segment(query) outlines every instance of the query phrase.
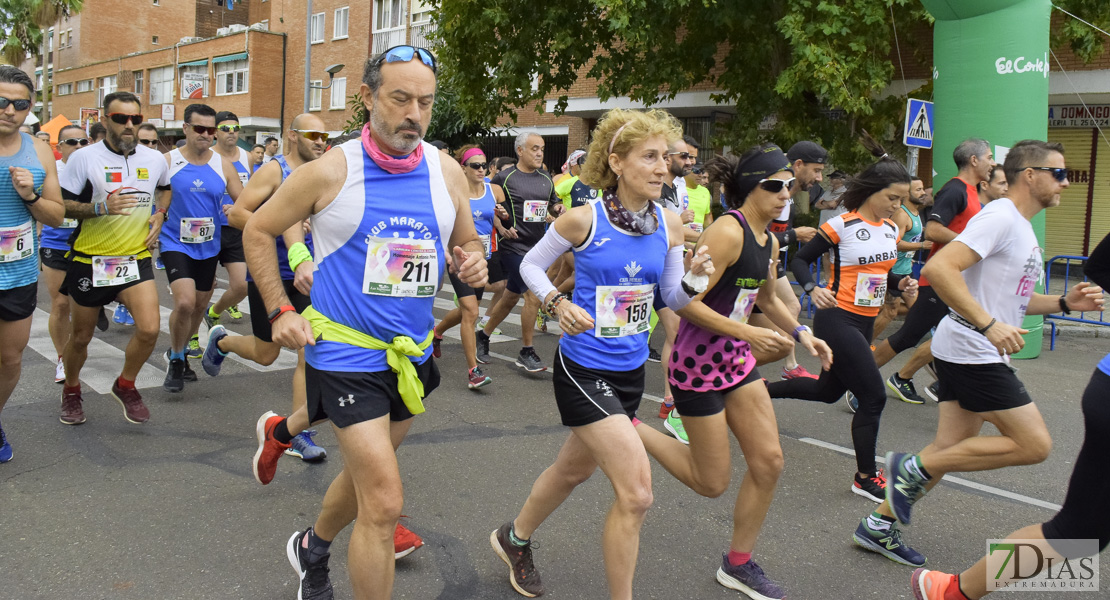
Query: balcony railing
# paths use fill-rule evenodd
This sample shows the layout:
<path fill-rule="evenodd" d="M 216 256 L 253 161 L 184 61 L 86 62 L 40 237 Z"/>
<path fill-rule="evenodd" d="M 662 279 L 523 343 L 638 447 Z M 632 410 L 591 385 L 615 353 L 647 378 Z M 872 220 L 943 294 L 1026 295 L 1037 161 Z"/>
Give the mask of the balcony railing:
<path fill-rule="evenodd" d="M 373 53 L 378 54 L 394 46 L 406 44 L 406 32 L 404 27 L 399 27 L 395 28 L 373 31 Z"/>
<path fill-rule="evenodd" d="M 433 39 L 433 35 L 436 30 L 436 25 L 433 21 L 421 24 L 416 24 L 411 27 L 410 39 L 409 44 L 413 46 L 424 48 L 431 48 L 435 46 L 437 42 Z"/>

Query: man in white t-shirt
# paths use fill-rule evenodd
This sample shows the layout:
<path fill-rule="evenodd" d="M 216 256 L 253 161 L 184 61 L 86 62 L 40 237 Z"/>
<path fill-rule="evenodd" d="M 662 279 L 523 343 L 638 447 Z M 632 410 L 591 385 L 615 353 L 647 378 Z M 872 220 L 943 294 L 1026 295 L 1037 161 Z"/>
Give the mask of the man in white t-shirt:
<path fill-rule="evenodd" d="M 925 265 L 924 272 L 950 313 L 939 323 L 932 344 L 939 384 L 939 418 L 935 441 L 918 454 L 887 453 L 888 474 L 887 500 L 860 524 L 860 529 L 897 534 L 892 527 L 894 519 L 909 525 L 912 505 L 947 473 L 990 470 L 1008 466 L 1036 464 L 1046 459 L 1053 443 L 1038 409 L 1008 363 L 1010 356 L 1024 347 L 1022 323 L 1025 315 L 1041 315 L 1059 312 L 1100 310 L 1103 304 L 1102 289 L 1084 282 L 1076 285 L 1064 296 L 1038 294 L 1034 290 L 1044 274 L 1043 256 L 1030 221 L 1036 213 L 1059 204 L 1061 192 L 1068 184 L 1062 145 L 1027 139 L 1013 146 L 1003 166 L 1009 186 L 1009 197 L 993 201 L 969 221 L 965 229 Z M 985 421 L 997 427 L 999 436 L 978 436 Z M 882 550 L 863 545 L 889 557 Z"/>

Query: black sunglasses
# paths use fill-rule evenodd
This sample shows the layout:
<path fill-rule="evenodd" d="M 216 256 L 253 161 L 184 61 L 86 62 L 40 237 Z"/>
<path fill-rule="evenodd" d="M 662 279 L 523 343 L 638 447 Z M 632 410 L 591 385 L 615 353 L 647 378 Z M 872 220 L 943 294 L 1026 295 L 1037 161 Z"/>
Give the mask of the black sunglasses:
<path fill-rule="evenodd" d="M 760 188 L 774 194 L 780 193 L 784 187 L 789 191 L 793 190 L 796 179 L 792 177 L 792 178 L 786 180 L 778 179 L 764 179 L 759 182 Z"/>
<path fill-rule="evenodd" d="M 488 162 L 483 162 L 481 163 L 475 162 L 471 163 L 468 163 L 467 166 L 475 170 L 484 170 L 488 167 Z"/>
<path fill-rule="evenodd" d="M 147 145 L 149 146 L 153 146 L 157 144 L 157 140 L 145 140 L 141 139 L 137 141 L 141 144 Z"/>
<path fill-rule="evenodd" d="M 125 125 L 130 121 L 132 125 L 140 125 L 143 121 L 143 114 L 114 113 L 110 113 L 107 115 L 115 124 Z"/>
<path fill-rule="evenodd" d="M 60 140 L 58 144 L 65 144 L 71 146 L 86 146 L 91 142 L 86 138 L 69 138 L 64 140 Z"/>
<path fill-rule="evenodd" d="M 701 167 L 694 167 L 691 169 L 691 173 L 696 175 L 700 175 L 704 173 L 704 169 Z"/>
<path fill-rule="evenodd" d="M 1025 168 L 1050 172 L 1056 181 L 1062 182 L 1068 179 L 1067 168 L 1037 167 L 1030 166 Z"/>
<path fill-rule="evenodd" d="M 236 132 L 240 131 L 241 127 L 240 125 L 221 125 L 217 127 L 217 129 L 226 133 L 232 132 Z"/>
<path fill-rule="evenodd" d="M 187 123 L 184 125 L 191 127 L 195 132 L 199 134 L 203 134 L 214 135 L 217 129 L 215 126 L 206 126 Z"/>
<path fill-rule="evenodd" d="M 10 105 L 14 106 L 16 112 L 27 110 L 31 107 L 31 100 L 27 99 L 17 99 L 13 100 L 8 98 L 0 97 L 0 110 L 4 110 Z"/>
<path fill-rule="evenodd" d="M 432 70 L 434 74 L 437 74 L 437 65 L 435 57 L 428 50 L 408 45 L 399 45 L 388 49 L 382 53 L 378 60 L 381 62 L 407 62 L 412 60 L 414 55 L 418 57 L 424 65 L 428 66 Z"/>

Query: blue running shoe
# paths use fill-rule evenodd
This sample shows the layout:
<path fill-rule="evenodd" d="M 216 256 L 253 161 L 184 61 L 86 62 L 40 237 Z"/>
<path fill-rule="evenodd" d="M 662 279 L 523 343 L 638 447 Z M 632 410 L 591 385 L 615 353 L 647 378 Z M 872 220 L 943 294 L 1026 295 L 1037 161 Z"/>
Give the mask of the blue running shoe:
<path fill-rule="evenodd" d="M 218 349 L 218 342 L 229 334 L 222 325 L 216 325 L 209 330 L 209 335 L 207 345 L 202 356 L 202 368 L 209 376 L 214 377 L 218 376 L 222 367 L 222 363 L 227 356 Z"/>
<path fill-rule="evenodd" d="M 888 452 L 885 457 L 887 466 L 888 482 L 886 489 L 886 499 L 896 517 L 901 523 L 909 525 L 911 521 L 911 513 L 913 505 L 924 495 L 925 489 L 924 485 L 927 480 L 921 477 L 909 469 L 905 465 L 906 460 L 914 456 L 909 453 L 902 453 Z"/>
<path fill-rule="evenodd" d="M 846 391 L 843 397 L 848 408 L 853 414 L 857 412 L 859 407 L 859 402 L 857 397 L 849 391 Z"/>
<path fill-rule="evenodd" d="M 722 566 L 717 570 L 716 578 L 719 583 L 728 588 L 742 592 L 754 600 L 780 600 L 786 597 L 785 591 L 778 585 L 765 576 L 764 572 L 753 559 L 742 565 L 734 566 L 729 563 L 727 553 L 723 557 Z"/>
<path fill-rule="evenodd" d="M 135 323 L 126 306 L 122 304 L 118 304 L 113 315 L 113 322 L 124 325 L 134 325 Z"/>
<path fill-rule="evenodd" d="M 853 540 L 860 546 L 866 549 L 879 554 L 897 563 L 915 567 L 922 567 L 926 562 L 926 557 L 908 546 L 904 541 L 896 523 L 891 523 L 889 531 L 878 531 L 867 527 L 867 517 L 864 517 L 853 535 Z"/>
<path fill-rule="evenodd" d="M 301 458 L 305 462 L 318 462 L 326 459 L 326 450 L 315 444 L 312 438 L 317 433 L 312 430 L 306 430 L 297 435 L 292 439 L 290 447 L 285 450 L 285 454 Z"/>
<path fill-rule="evenodd" d="M 160 255 L 155 259 L 154 263 L 155 269 L 160 270 L 165 270 L 165 266 L 161 256 Z"/>
<path fill-rule="evenodd" d="M 3 429 L 0 425 L 0 463 L 5 463 L 11 461 L 13 457 L 13 451 L 12 447 L 6 438 L 6 435 Z"/>

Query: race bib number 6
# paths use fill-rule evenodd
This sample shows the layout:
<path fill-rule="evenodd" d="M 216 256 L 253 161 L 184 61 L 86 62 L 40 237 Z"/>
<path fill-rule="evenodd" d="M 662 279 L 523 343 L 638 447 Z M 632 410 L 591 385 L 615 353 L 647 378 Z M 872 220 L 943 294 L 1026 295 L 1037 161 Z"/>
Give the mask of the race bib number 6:
<path fill-rule="evenodd" d="M 392 238 L 388 239 L 371 237 L 368 241 L 368 248 L 364 271 L 363 290 L 364 294 L 398 297 L 430 297 L 435 295 L 439 278 L 438 258 L 434 240 L 423 240 Z"/>
<path fill-rule="evenodd" d="M 595 312 L 596 316 L 595 335 L 602 338 L 615 338 L 633 335 L 648 331 L 650 317 L 654 296 L 654 285 L 642 285 L 640 286 L 597 286 Z"/>
<path fill-rule="evenodd" d="M 884 305 L 887 283 L 887 277 L 884 273 L 879 275 L 862 273 L 858 275 L 856 289 L 855 300 L 854 304 L 858 306 L 871 307 L 878 307 Z"/>
<path fill-rule="evenodd" d="M 96 256 L 92 258 L 93 276 L 93 287 L 110 287 L 122 285 L 139 280 L 140 276 L 138 262 L 135 256 Z"/>
<path fill-rule="evenodd" d="M 34 255 L 34 226 L 32 221 L 28 221 L 20 226 L 5 228 L 0 228 L 0 263 L 14 262 L 28 258 Z"/>
<path fill-rule="evenodd" d="M 524 203 L 524 213 L 523 222 L 543 222 L 547 219 L 548 203 L 546 200 L 526 200 Z"/>
<path fill-rule="evenodd" d="M 179 238 L 182 243 L 201 243 L 210 241 L 214 239 L 215 226 L 213 218 L 209 217 L 203 217 L 201 218 L 182 218 L 180 225 Z"/>

